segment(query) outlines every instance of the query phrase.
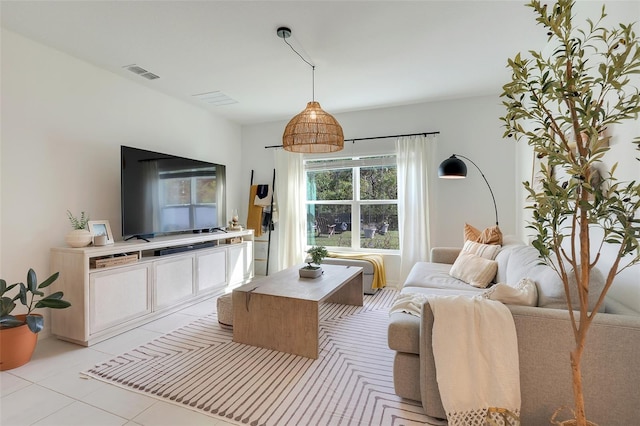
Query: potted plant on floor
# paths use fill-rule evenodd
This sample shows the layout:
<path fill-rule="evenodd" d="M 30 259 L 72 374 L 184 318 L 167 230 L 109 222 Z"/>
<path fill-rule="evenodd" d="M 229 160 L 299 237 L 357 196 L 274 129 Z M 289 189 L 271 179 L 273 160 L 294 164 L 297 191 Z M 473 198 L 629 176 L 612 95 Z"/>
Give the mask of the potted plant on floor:
<path fill-rule="evenodd" d="M 304 267 L 299 269 L 299 273 L 300 277 L 309 278 L 316 278 L 322 274 L 322 270 L 320 266 L 324 258 L 328 256 L 328 250 L 323 246 L 313 246 L 306 252 L 310 257 L 310 262 Z M 313 267 L 312 263 L 318 265 Z"/>
<path fill-rule="evenodd" d="M 574 28 L 573 0 L 561 0 L 549 5 L 532 0 L 527 6 L 535 10 L 537 22 L 542 25 L 555 49 L 549 57 L 534 51 L 529 51 L 530 59 L 519 54 L 507 62 L 513 79 L 504 86 L 502 95 L 507 112 L 503 118 L 506 136 L 526 140 L 536 156 L 544 161 L 536 171 L 540 177 L 540 184 L 524 183 L 529 196 L 532 219 L 528 227 L 536 232 L 533 243 L 544 262 L 553 267 L 563 281 L 575 343 L 570 355 L 573 383 L 575 424 L 582 426 L 587 424 L 585 412 L 581 366 L 588 330 L 618 272 L 640 262 L 639 244 L 640 224 L 640 185 L 635 182 L 623 183 L 614 178 L 615 165 L 607 169 L 603 161 L 609 148 L 605 133 L 613 125 L 628 120 L 635 120 L 640 110 L 640 94 L 632 82 L 635 74 L 640 73 L 640 44 L 631 24 L 604 29 L 602 22 L 606 16 L 604 6 L 598 21 L 587 20 L 586 28 Z M 589 284 L 591 272 L 601 258 L 600 253 L 605 246 L 616 251 L 616 257 L 606 273 L 606 283 L 592 312 L 588 311 Z M 579 312 L 573 312 L 570 291 L 571 275 L 577 283 Z M 604 236 L 597 236 L 592 231 L 598 227 Z M 640 138 L 632 140 L 640 148 Z M 558 171 L 563 171 L 568 178 L 562 178 Z"/>
<path fill-rule="evenodd" d="M 76 248 L 88 246 L 92 240 L 92 235 L 87 228 L 89 220 L 89 216 L 83 211 L 78 219 L 67 209 L 67 215 L 70 221 L 73 230 L 68 233 L 65 237 L 65 242 L 70 246 Z"/>
<path fill-rule="evenodd" d="M 37 334 L 44 328 L 44 319 L 41 315 L 32 313 L 35 309 L 42 308 L 63 309 L 71 306 L 69 302 L 62 299 L 64 292 L 56 292 L 46 296 L 41 290 L 52 284 L 59 276 L 58 271 L 38 285 L 36 273 L 33 269 L 29 269 L 27 276 L 27 285 L 22 282 L 8 285 L 4 279 L 0 279 L 0 371 L 16 368 L 28 362 L 31 358 L 37 342 Z M 12 315 L 17 300 L 28 309 L 26 314 Z M 15 287 L 19 291 L 13 296 L 8 295 Z"/>

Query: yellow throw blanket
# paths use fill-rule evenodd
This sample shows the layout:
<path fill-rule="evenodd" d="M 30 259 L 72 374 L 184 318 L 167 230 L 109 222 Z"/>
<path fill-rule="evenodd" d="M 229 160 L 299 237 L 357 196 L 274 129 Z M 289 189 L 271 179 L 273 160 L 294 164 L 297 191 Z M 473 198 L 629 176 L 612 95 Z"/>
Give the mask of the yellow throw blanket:
<path fill-rule="evenodd" d="M 384 288 L 386 285 L 386 272 L 384 267 L 384 263 L 382 255 L 376 254 L 347 253 L 337 253 L 329 252 L 328 257 L 335 258 L 347 259 L 362 260 L 370 262 L 373 266 L 374 273 L 373 277 L 372 288 L 375 289 Z"/>
<path fill-rule="evenodd" d="M 257 193 L 258 185 L 252 185 L 250 189 L 249 203 L 248 208 L 247 225 L 247 229 L 254 229 L 254 237 L 258 237 L 262 235 L 262 219 L 263 207 L 255 204 L 254 201 Z"/>

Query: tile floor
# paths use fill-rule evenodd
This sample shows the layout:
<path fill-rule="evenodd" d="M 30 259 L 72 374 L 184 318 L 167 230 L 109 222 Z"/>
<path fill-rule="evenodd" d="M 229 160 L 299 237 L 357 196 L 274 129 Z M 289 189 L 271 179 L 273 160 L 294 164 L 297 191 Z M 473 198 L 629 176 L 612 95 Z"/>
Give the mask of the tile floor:
<path fill-rule="evenodd" d="M 0 372 L 0 425 L 5 426 L 36 425 L 66 426 L 77 425 L 87 426 L 110 425 L 195 425 L 221 426 L 230 424 L 163 401 L 123 389 L 94 379 L 84 377 L 79 373 L 88 369 L 98 362 L 104 361 L 182 326 L 200 317 L 216 311 L 215 297 L 87 348 L 50 337 L 39 340 L 31 362 L 16 369 Z"/>

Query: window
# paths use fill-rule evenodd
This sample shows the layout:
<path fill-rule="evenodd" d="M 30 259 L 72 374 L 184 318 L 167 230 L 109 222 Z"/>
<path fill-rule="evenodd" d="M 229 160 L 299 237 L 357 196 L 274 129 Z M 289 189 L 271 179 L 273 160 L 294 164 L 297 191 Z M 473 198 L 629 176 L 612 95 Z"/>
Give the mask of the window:
<path fill-rule="evenodd" d="M 395 155 L 316 160 L 305 160 L 306 186 L 307 244 L 358 249 L 399 250 L 398 216 L 397 209 L 397 168 Z"/>

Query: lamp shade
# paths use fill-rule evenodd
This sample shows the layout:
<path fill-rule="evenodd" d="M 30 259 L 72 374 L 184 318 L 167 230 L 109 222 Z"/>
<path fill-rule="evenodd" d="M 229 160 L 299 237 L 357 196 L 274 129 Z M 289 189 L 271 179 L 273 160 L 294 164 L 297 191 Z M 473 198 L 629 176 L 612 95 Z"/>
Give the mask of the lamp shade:
<path fill-rule="evenodd" d="M 343 131 L 341 126 L 334 117 L 323 110 L 318 102 L 313 101 L 308 103 L 306 108 L 300 113 L 291 119 L 285 128 L 283 136 L 283 146 L 285 150 L 293 152 L 304 153 L 327 153 L 342 150 L 344 146 L 344 140 Z"/>
<path fill-rule="evenodd" d="M 438 170 L 438 174 L 440 178 L 453 179 L 461 179 L 466 177 L 467 173 L 467 168 L 465 163 L 454 155 L 445 160 L 441 163 Z"/>
<path fill-rule="evenodd" d="M 439 167 L 438 174 L 440 178 L 451 179 L 461 179 L 466 177 L 467 173 L 467 167 L 465 163 L 454 154 L 452 156 L 442 162 Z M 493 191 L 486 177 L 477 164 L 467 157 L 460 155 L 459 156 L 469 161 L 477 168 L 488 187 L 493 201 L 496 221 L 496 227 L 498 224 L 498 215 L 497 206 L 493 192 Z"/>

